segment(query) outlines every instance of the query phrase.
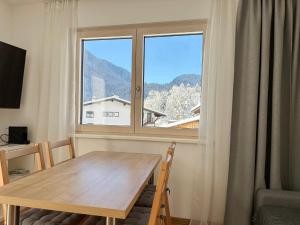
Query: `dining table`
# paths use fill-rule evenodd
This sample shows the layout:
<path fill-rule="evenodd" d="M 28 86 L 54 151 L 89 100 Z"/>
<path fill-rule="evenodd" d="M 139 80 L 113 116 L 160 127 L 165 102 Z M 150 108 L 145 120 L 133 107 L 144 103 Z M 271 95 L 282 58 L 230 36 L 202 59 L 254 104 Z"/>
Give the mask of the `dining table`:
<path fill-rule="evenodd" d="M 116 219 L 125 219 L 129 213 L 153 174 L 155 169 L 161 160 L 161 155 L 157 154 L 131 153 L 110 151 L 93 151 L 53 167 L 31 175 L 8 184 L 0 188 L 0 204 L 7 204 L 7 225 L 15 225 L 19 224 L 20 207 L 27 207 L 66 212 L 106 217 L 106 224 L 111 225 L 116 223 Z"/>

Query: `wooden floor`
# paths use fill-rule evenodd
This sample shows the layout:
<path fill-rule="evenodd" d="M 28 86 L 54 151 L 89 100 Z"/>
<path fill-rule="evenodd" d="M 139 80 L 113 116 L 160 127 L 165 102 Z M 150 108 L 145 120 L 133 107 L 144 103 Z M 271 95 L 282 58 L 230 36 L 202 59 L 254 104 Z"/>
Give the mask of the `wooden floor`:
<path fill-rule="evenodd" d="M 181 218 L 172 217 L 172 225 L 188 225 L 190 224 L 190 220 L 189 219 L 185 219 Z M 1 222 L 0 220 L 0 225 L 4 225 L 2 220 Z"/>
<path fill-rule="evenodd" d="M 186 219 L 180 218 L 172 217 L 172 225 L 189 225 L 190 223 L 190 219 Z"/>

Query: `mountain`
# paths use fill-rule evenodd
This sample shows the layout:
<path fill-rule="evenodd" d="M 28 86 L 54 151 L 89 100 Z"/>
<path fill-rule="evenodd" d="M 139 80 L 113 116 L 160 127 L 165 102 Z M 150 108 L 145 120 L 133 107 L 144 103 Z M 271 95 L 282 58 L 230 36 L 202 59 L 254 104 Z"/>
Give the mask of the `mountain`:
<path fill-rule="evenodd" d="M 180 86 L 180 84 L 188 85 L 193 86 L 199 85 L 200 83 L 199 75 L 191 74 L 184 74 L 176 77 L 174 80 L 169 83 L 164 84 L 150 83 L 145 83 L 144 88 L 144 92 L 146 97 L 147 96 L 151 90 L 159 91 L 168 90 L 172 88 L 174 86 Z"/>
<path fill-rule="evenodd" d="M 130 94 L 128 91 L 130 88 L 131 78 L 131 74 L 126 70 L 113 64 L 108 61 L 101 59 L 99 59 L 88 51 L 84 51 L 84 72 L 83 70 L 84 75 L 84 101 L 91 100 L 93 97 L 98 98 L 103 98 L 108 96 L 117 95 L 125 99 L 130 99 Z"/>
<path fill-rule="evenodd" d="M 98 58 L 88 51 L 84 51 L 84 72 L 83 70 L 84 77 L 84 101 L 89 101 L 93 98 L 102 98 L 114 95 L 117 95 L 123 99 L 130 100 L 131 73 L 125 69 L 121 67 L 117 66 L 106 60 Z M 164 84 L 150 83 L 144 83 L 144 92 L 146 97 L 151 90 L 159 91 L 168 90 L 175 85 L 179 86 L 182 83 L 186 85 L 194 86 L 200 84 L 199 75 L 193 74 L 186 74 L 177 76 L 174 80 L 169 83 Z"/>

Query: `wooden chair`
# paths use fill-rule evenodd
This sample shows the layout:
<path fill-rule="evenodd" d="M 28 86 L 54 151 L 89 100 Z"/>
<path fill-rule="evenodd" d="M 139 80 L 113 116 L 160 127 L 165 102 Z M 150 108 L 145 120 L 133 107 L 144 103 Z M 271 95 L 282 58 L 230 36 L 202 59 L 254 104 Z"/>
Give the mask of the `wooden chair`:
<path fill-rule="evenodd" d="M 137 201 L 135 205 L 135 206 L 140 207 L 147 207 L 151 208 L 153 203 L 155 193 L 156 189 L 156 185 L 151 185 L 151 184 L 146 186 L 140 197 Z M 164 217 L 166 225 L 171 225 L 171 219 L 169 203 L 168 194 L 170 191 L 168 187 L 166 187 L 163 197 L 163 207 L 165 211 L 165 217 Z M 169 157 L 170 159 L 170 167 L 171 167 L 173 160 L 176 144 L 175 142 L 172 142 L 167 151 L 166 157 L 166 161 Z"/>
<path fill-rule="evenodd" d="M 167 225 L 171 225 L 172 224 L 170 214 L 169 204 L 167 192 L 168 187 L 167 187 L 172 163 L 176 144 L 172 143 L 167 152 L 167 156 L 166 161 L 163 162 L 161 166 L 160 173 L 159 175 L 153 202 L 149 221 L 148 225 L 160 225 L 160 210 L 163 209 L 165 210 L 165 222 Z"/>
<path fill-rule="evenodd" d="M 18 180 L 36 173 L 40 172 L 45 169 L 45 165 L 44 161 L 43 152 L 40 144 L 36 144 L 32 146 L 20 149 L 13 151 L 6 151 L 4 150 L 0 151 L 0 175 L 1 177 L 0 182 L 0 186 L 3 186 L 11 182 L 9 177 L 8 170 L 8 165 L 7 161 L 11 159 L 17 158 L 29 155 L 35 155 L 35 164 L 36 170 L 29 174 L 13 180 L 14 181 Z M 24 224 L 27 220 L 32 221 L 29 223 L 42 224 L 51 223 L 54 218 L 58 218 L 62 221 L 69 221 L 68 225 L 72 225 L 81 224 L 85 217 L 84 215 L 53 211 L 40 209 L 26 208 L 20 208 L 20 225 Z M 2 204 L 3 221 L 5 225 L 7 220 L 6 218 L 7 206 Z M 47 220 L 43 219 L 47 217 Z"/>
<path fill-rule="evenodd" d="M 71 136 L 69 139 L 53 142 L 49 142 L 49 141 L 45 143 L 46 154 L 47 158 L 47 162 L 50 168 L 54 166 L 62 163 L 75 158 L 75 153 L 74 146 Z M 66 147 L 64 146 L 68 146 L 69 159 L 63 161 L 55 164 L 54 162 L 53 155 L 53 150 L 62 147 Z"/>
<path fill-rule="evenodd" d="M 45 169 L 44 159 L 43 158 L 43 154 L 41 150 L 40 145 L 36 144 L 33 146 L 29 147 L 12 151 L 6 151 L 4 150 L 0 151 L 0 173 L 1 177 L 0 182 L 0 186 L 3 186 L 11 182 L 10 181 L 10 180 L 8 172 L 8 166 L 7 161 L 11 159 L 18 158 L 23 156 L 35 154 L 35 161 L 36 171 L 32 173 L 35 173 L 41 171 Z M 7 207 L 6 205 L 2 205 L 2 209 L 3 217 L 4 224 L 6 224 L 6 217 Z M 23 210 L 22 208 L 22 212 L 26 210 L 28 210 L 24 208 Z M 18 178 L 19 179 L 23 178 L 25 176 Z M 29 175 L 24 175 L 27 176 Z"/>
<path fill-rule="evenodd" d="M 172 163 L 174 152 L 175 146 L 172 142 L 172 144 L 168 150 L 167 158 L 161 164 L 153 202 L 151 208 L 145 207 L 134 206 L 128 216 L 125 220 L 117 220 L 115 224 L 120 225 L 162 225 L 162 221 L 167 222 L 171 225 L 171 220 L 167 221 L 162 216 L 162 210 L 165 210 L 165 214 L 168 214 L 166 205 L 166 191 L 170 172 L 170 168 Z M 87 219 L 83 225 L 105 224 L 105 218 L 92 216 Z"/>
<path fill-rule="evenodd" d="M 172 225 L 172 221 L 170 212 L 170 208 L 168 194 L 170 191 L 170 190 L 167 185 L 168 185 L 169 175 L 170 177 L 170 172 L 174 156 L 176 144 L 175 142 L 172 142 L 171 146 L 168 148 L 167 153 L 166 160 L 170 159 L 170 163 L 168 172 L 166 180 L 166 184 L 164 193 L 163 194 L 163 207 L 165 211 L 165 215 L 164 220 L 165 218 L 165 224 L 168 225 Z"/>

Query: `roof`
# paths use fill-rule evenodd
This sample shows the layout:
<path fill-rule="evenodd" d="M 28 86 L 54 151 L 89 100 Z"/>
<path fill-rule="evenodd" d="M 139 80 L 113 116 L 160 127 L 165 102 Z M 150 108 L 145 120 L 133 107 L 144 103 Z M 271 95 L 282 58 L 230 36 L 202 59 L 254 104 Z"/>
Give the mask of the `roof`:
<path fill-rule="evenodd" d="M 98 103 L 106 101 L 111 101 L 115 100 L 120 102 L 126 104 L 130 105 L 131 103 L 131 102 L 121 98 L 119 96 L 115 95 L 109 97 L 93 100 L 84 102 L 84 105 L 90 105 L 96 103 Z"/>
<path fill-rule="evenodd" d="M 127 100 L 123 99 L 116 95 L 114 95 L 109 97 L 93 100 L 84 102 L 83 105 L 91 105 L 97 103 L 108 101 L 116 101 L 120 102 L 124 104 L 131 105 L 131 102 Z M 165 114 L 148 108 L 144 108 L 144 110 L 152 113 L 155 114 L 156 117 L 165 116 L 167 115 Z"/>
<path fill-rule="evenodd" d="M 192 122 L 197 121 L 201 120 L 200 119 L 200 115 L 199 115 L 186 119 L 184 119 L 174 122 L 164 125 L 161 125 L 161 127 L 167 128 L 176 126 Z"/>
<path fill-rule="evenodd" d="M 191 109 L 191 113 L 196 114 L 196 113 L 200 113 L 200 112 L 201 103 L 200 103 Z M 198 110 L 199 112 L 197 112 Z"/>

